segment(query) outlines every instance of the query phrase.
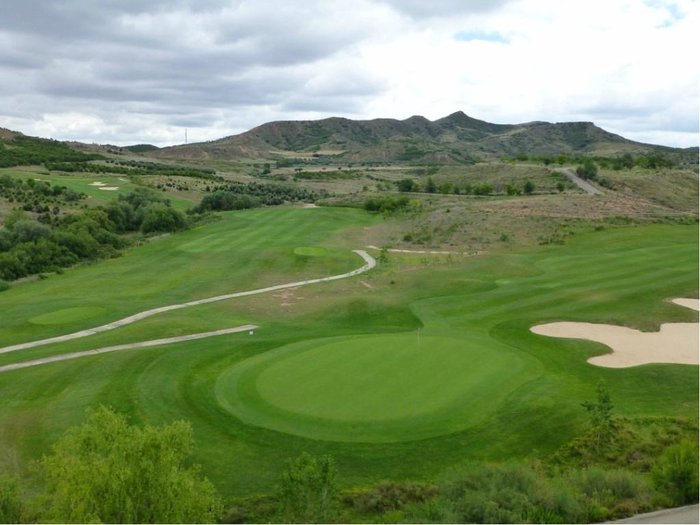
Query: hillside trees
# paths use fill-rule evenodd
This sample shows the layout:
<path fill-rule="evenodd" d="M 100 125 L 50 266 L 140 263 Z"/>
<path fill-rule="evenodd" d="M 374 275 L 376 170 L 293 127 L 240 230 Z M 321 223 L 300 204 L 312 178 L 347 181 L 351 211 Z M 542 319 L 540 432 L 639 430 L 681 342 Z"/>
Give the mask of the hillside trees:
<path fill-rule="evenodd" d="M 0 229 L 0 279 L 9 281 L 41 272 L 54 271 L 73 265 L 82 260 L 96 260 L 113 256 L 130 243 L 123 234 L 131 232 L 151 233 L 178 231 L 188 226 L 185 214 L 171 208 L 169 202 L 156 194 L 145 190 L 137 190 L 102 208 L 94 208 L 54 218 L 49 225 L 33 219 L 22 210 L 14 210 L 6 217 L 4 229 Z"/>
<path fill-rule="evenodd" d="M 58 522 L 149 523 L 205 523 L 214 521 L 220 516 L 222 506 L 211 483 L 201 475 L 198 468 L 185 466 L 185 460 L 193 452 L 194 444 L 190 425 L 182 421 L 159 427 L 130 425 L 124 417 L 105 407 L 101 407 L 90 414 L 86 423 L 72 429 L 56 442 L 50 453 L 41 460 L 41 469 L 47 482 L 48 494 L 47 518 Z"/>

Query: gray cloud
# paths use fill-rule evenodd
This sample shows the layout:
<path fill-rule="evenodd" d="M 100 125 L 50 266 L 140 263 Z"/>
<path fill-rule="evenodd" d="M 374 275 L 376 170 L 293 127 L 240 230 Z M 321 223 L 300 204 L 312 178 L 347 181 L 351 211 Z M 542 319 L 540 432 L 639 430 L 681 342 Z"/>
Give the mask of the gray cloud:
<path fill-rule="evenodd" d="M 422 19 L 433 17 L 441 17 L 458 14 L 466 14 L 479 13 L 498 9 L 512 0 L 433 0 L 429 1 L 419 0 L 382 0 L 382 2 L 390 6 L 394 9 L 400 12 L 415 18 Z"/>
<path fill-rule="evenodd" d="M 424 31 L 437 33 L 452 22 L 501 12 L 512 0 L 356 0 L 310 0 L 304 3 L 275 0 L 1 0 L 0 9 L 0 127 L 16 126 L 29 134 L 51 134 L 52 138 L 121 143 L 150 140 L 160 145 L 179 140 L 179 127 L 200 128 L 205 139 L 243 130 L 270 120 L 331 116 L 390 117 L 381 103 L 410 92 L 422 66 L 404 68 L 413 76 L 399 79 L 371 64 L 367 54 L 408 34 L 419 43 Z M 688 109 L 694 102 L 679 104 L 672 88 L 670 98 L 634 106 L 623 100 L 604 100 L 583 104 L 566 114 L 584 114 L 582 120 L 602 120 L 635 131 L 646 131 L 673 126 L 676 131 L 692 130 Z M 455 104 L 448 111 L 470 108 L 459 107 L 457 95 L 440 93 L 442 71 L 431 71 L 433 85 L 417 100 L 430 110 L 432 94 Z M 400 45 L 388 56 L 388 60 L 413 64 Z M 469 82 L 477 83 L 489 78 L 489 71 L 478 70 Z M 399 108 L 406 116 L 422 110 L 417 107 Z M 511 107 L 501 121 L 516 121 Z M 459 68 L 460 61 L 452 60 L 446 69 Z M 450 40 L 459 29 L 452 27 L 446 35 Z M 380 113 L 367 115 L 368 106 Z M 489 101 L 497 108 L 501 101 Z"/>

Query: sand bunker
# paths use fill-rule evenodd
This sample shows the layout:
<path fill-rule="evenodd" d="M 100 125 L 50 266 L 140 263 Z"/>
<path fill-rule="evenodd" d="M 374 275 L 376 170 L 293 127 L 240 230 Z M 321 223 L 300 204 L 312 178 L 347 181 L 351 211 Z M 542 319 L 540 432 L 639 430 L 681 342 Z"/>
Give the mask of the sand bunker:
<path fill-rule="evenodd" d="M 96 181 L 89 184 L 91 186 L 106 186 L 106 183 L 97 181 Z"/>
<path fill-rule="evenodd" d="M 108 191 L 115 191 L 119 189 L 118 187 L 110 186 L 103 186 L 98 188 L 99 190 Z"/>
<path fill-rule="evenodd" d="M 554 337 L 584 339 L 595 341 L 607 345 L 612 349 L 612 353 L 590 358 L 588 362 L 593 365 L 611 368 L 623 368 L 654 363 L 667 363 L 699 365 L 698 349 L 700 342 L 698 323 L 663 323 L 658 332 L 642 332 L 626 327 L 602 324 L 571 322 L 555 322 L 532 327 L 531 331 L 536 334 Z M 698 299 L 688 299 L 683 298 L 672 300 L 676 304 L 698 311 Z"/>

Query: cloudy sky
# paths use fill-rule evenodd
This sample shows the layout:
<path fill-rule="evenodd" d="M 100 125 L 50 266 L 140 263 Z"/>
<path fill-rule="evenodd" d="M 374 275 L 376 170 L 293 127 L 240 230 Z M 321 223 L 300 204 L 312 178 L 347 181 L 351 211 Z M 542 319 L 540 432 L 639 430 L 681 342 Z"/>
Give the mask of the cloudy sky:
<path fill-rule="evenodd" d="M 313 119 L 336 116 L 360 119 L 386 117 L 403 119 L 418 113 L 432 120 L 459 110 L 479 119 L 500 123 L 587 120 L 634 140 L 683 147 L 698 145 L 700 71 L 695 46 L 700 25 L 700 0 L 103 0 L 0 0 L 0 126 L 43 137 L 115 144 L 153 143 L 160 146 L 183 143 L 186 128 L 190 142 L 217 139 L 272 120 Z"/>

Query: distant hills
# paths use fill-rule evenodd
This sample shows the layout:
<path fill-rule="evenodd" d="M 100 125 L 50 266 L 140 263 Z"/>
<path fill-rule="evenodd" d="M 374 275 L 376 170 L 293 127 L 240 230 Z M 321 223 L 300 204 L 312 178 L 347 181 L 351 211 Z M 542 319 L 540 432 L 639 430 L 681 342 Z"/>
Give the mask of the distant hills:
<path fill-rule="evenodd" d="M 697 148 L 685 150 L 635 142 L 606 131 L 590 122 L 566 122 L 562 123 L 532 122 L 521 124 L 495 124 L 473 118 L 460 111 L 432 122 L 421 116 L 413 116 L 404 120 L 389 119 L 357 120 L 335 117 L 312 121 L 280 121 L 267 123 L 240 134 L 209 142 L 176 146 L 148 152 L 149 156 L 163 158 L 189 160 L 202 159 L 269 159 L 289 157 L 318 157 L 333 156 L 348 162 L 380 162 L 430 164 L 466 163 L 522 155 L 596 155 L 607 156 L 626 153 L 641 154 L 658 153 L 677 156 L 697 155 Z"/>
<path fill-rule="evenodd" d="M 635 155 L 660 155 L 680 165 L 696 166 L 698 162 L 698 148 L 676 148 L 640 143 L 609 132 L 590 122 L 532 122 L 520 124 L 497 124 L 475 119 L 460 111 L 433 121 L 421 116 L 413 116 L 404 120 L 381 118 L 370 120 L 354 120 L 337 117 L 311 121 L 279 121 L 267 123 L 240 134 L 212 141 L 161 148 L 147 144 L 137 144 L 124 147 L 66 142 L 69 147 L 95 154 L 133 154 L 162 159 L 189 161 L 200 160 L 271 160 L 314 159 L 322 162 L 337 163 L 470 164 L 477 162 L 525 155 L 529 157 L 564 155 L 568 157 L 589 156 L 613 157 L 628 153 Z M 18 132 L 0 128 L 0 144 L 29 138 Z"/>

